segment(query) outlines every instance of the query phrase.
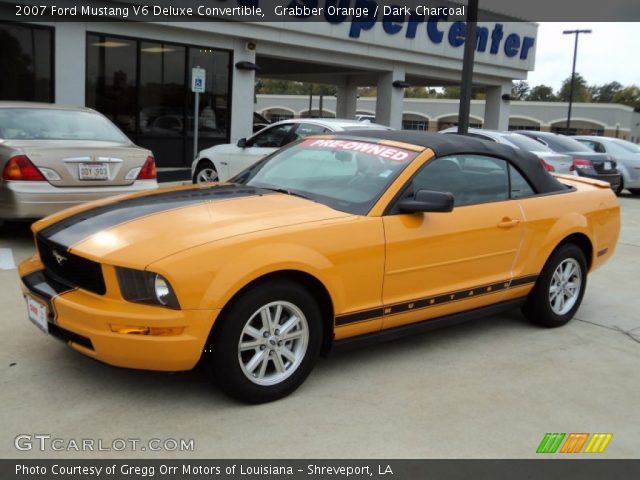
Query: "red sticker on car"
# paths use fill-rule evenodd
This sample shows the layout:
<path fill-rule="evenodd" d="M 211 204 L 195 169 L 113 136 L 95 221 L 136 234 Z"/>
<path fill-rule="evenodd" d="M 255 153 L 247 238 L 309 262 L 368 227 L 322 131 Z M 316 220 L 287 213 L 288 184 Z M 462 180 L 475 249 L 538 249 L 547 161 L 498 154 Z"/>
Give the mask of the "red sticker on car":
<path fill-rule="evenodd" d="M 357 152 L 383 157 L 393 161 L 404 162 L 416 156 L 415 152 L 389 146 L 359 141 L 328 139 L 305 139 L 300 145 L 305 147 L 318 148 L 329 148 L 341 150 Z"/>

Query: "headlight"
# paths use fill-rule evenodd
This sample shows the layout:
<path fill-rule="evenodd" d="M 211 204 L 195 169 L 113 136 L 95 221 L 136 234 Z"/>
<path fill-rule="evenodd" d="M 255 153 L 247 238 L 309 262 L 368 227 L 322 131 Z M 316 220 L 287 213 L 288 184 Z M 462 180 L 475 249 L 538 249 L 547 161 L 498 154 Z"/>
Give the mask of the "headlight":
<path fill-rule="evenodd" d="M 170 300 L 172 292 L 170 287 L 166 280 L 160 275 L 156 274 L 154 279 L 155 295 L 158 302 L 166 306 Z"/>
<path fill-rule="evenodd" d="M 179 303 L 174 291 L 169 283 L 162 275 L 152 272 L 116 267 L 117 276 L 120 287 L 121 293 L 124 299 L 132 302 L 163 306 L 175 309 L 180 309 Z"/>

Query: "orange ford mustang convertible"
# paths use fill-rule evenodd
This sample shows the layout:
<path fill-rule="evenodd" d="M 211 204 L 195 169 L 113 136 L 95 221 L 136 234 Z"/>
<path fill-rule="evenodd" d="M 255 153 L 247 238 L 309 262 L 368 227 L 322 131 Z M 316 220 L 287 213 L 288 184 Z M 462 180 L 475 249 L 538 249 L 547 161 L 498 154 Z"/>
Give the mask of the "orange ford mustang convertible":
<path fill-rule="evenodd" d="M 320 352 L 335 347 L 416 332 L 517 307 L 531 320 L 549 328 L 563 325 L 573 317 L 584 295 L 588 273 L 613 255 L 619 232 L 619 205 L 608 184 L 580 177 L 552 177 L 532 154 L 472 138 L 420 133 L 369 130 L 307 138 L 275 152 L 224 184 L 203 184 L 118 197 L 79 206 L 38 221 L 33 227 L 38 254 L 19 265 L 29 318 L 41 329 L 88 356 L 111 365 L 148 370 L 184 371 L 203 361 L 224 391 L 243 401 L 258 403 L 282 398 L 298 387 L 310 372 Z"/>

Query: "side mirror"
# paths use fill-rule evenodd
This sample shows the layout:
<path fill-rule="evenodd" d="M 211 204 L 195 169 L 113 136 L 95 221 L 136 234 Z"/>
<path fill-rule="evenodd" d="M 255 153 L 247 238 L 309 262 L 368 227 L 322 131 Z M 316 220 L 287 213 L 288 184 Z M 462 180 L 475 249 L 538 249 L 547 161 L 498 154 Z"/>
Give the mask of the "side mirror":
<path fill-rule="evenodd" d="M 245 148 L 248 146 L 249 146 L 246 138 L 242 138 L 238 140 L 237 145 L 240 148 Z"/>
<path fill-rule="evenodd" d="M 439 212 L 451 212 L 454 207 L 454 197 L 451 193 L 426 190 L 419 190 L 414 194 L 413 198 L 407 198 L 400 201 L 398 205 L 401 212 L 408 213 Z"/>

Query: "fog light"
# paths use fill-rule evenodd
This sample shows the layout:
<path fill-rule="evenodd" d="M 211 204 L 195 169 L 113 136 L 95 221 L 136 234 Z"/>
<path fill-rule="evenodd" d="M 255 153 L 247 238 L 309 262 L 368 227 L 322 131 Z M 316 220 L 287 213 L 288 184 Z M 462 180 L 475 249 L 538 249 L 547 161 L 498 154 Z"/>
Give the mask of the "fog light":
<path fill-rule="evenodd" d="M 151 327 L 141 326 L 119 325 L 111 325 L 112 332 L 122 334 L 157 336 L 174 336 L 181 335 L 183 332 L 185 327 Z"/>
<path fill-rule="evenodd" d="M 148 335 L 150 331 L 149 327 L 136 326 L 116 325 L 111 325 L 111 330 L 116 333 L 125 334 L 144 335 Z"/>

